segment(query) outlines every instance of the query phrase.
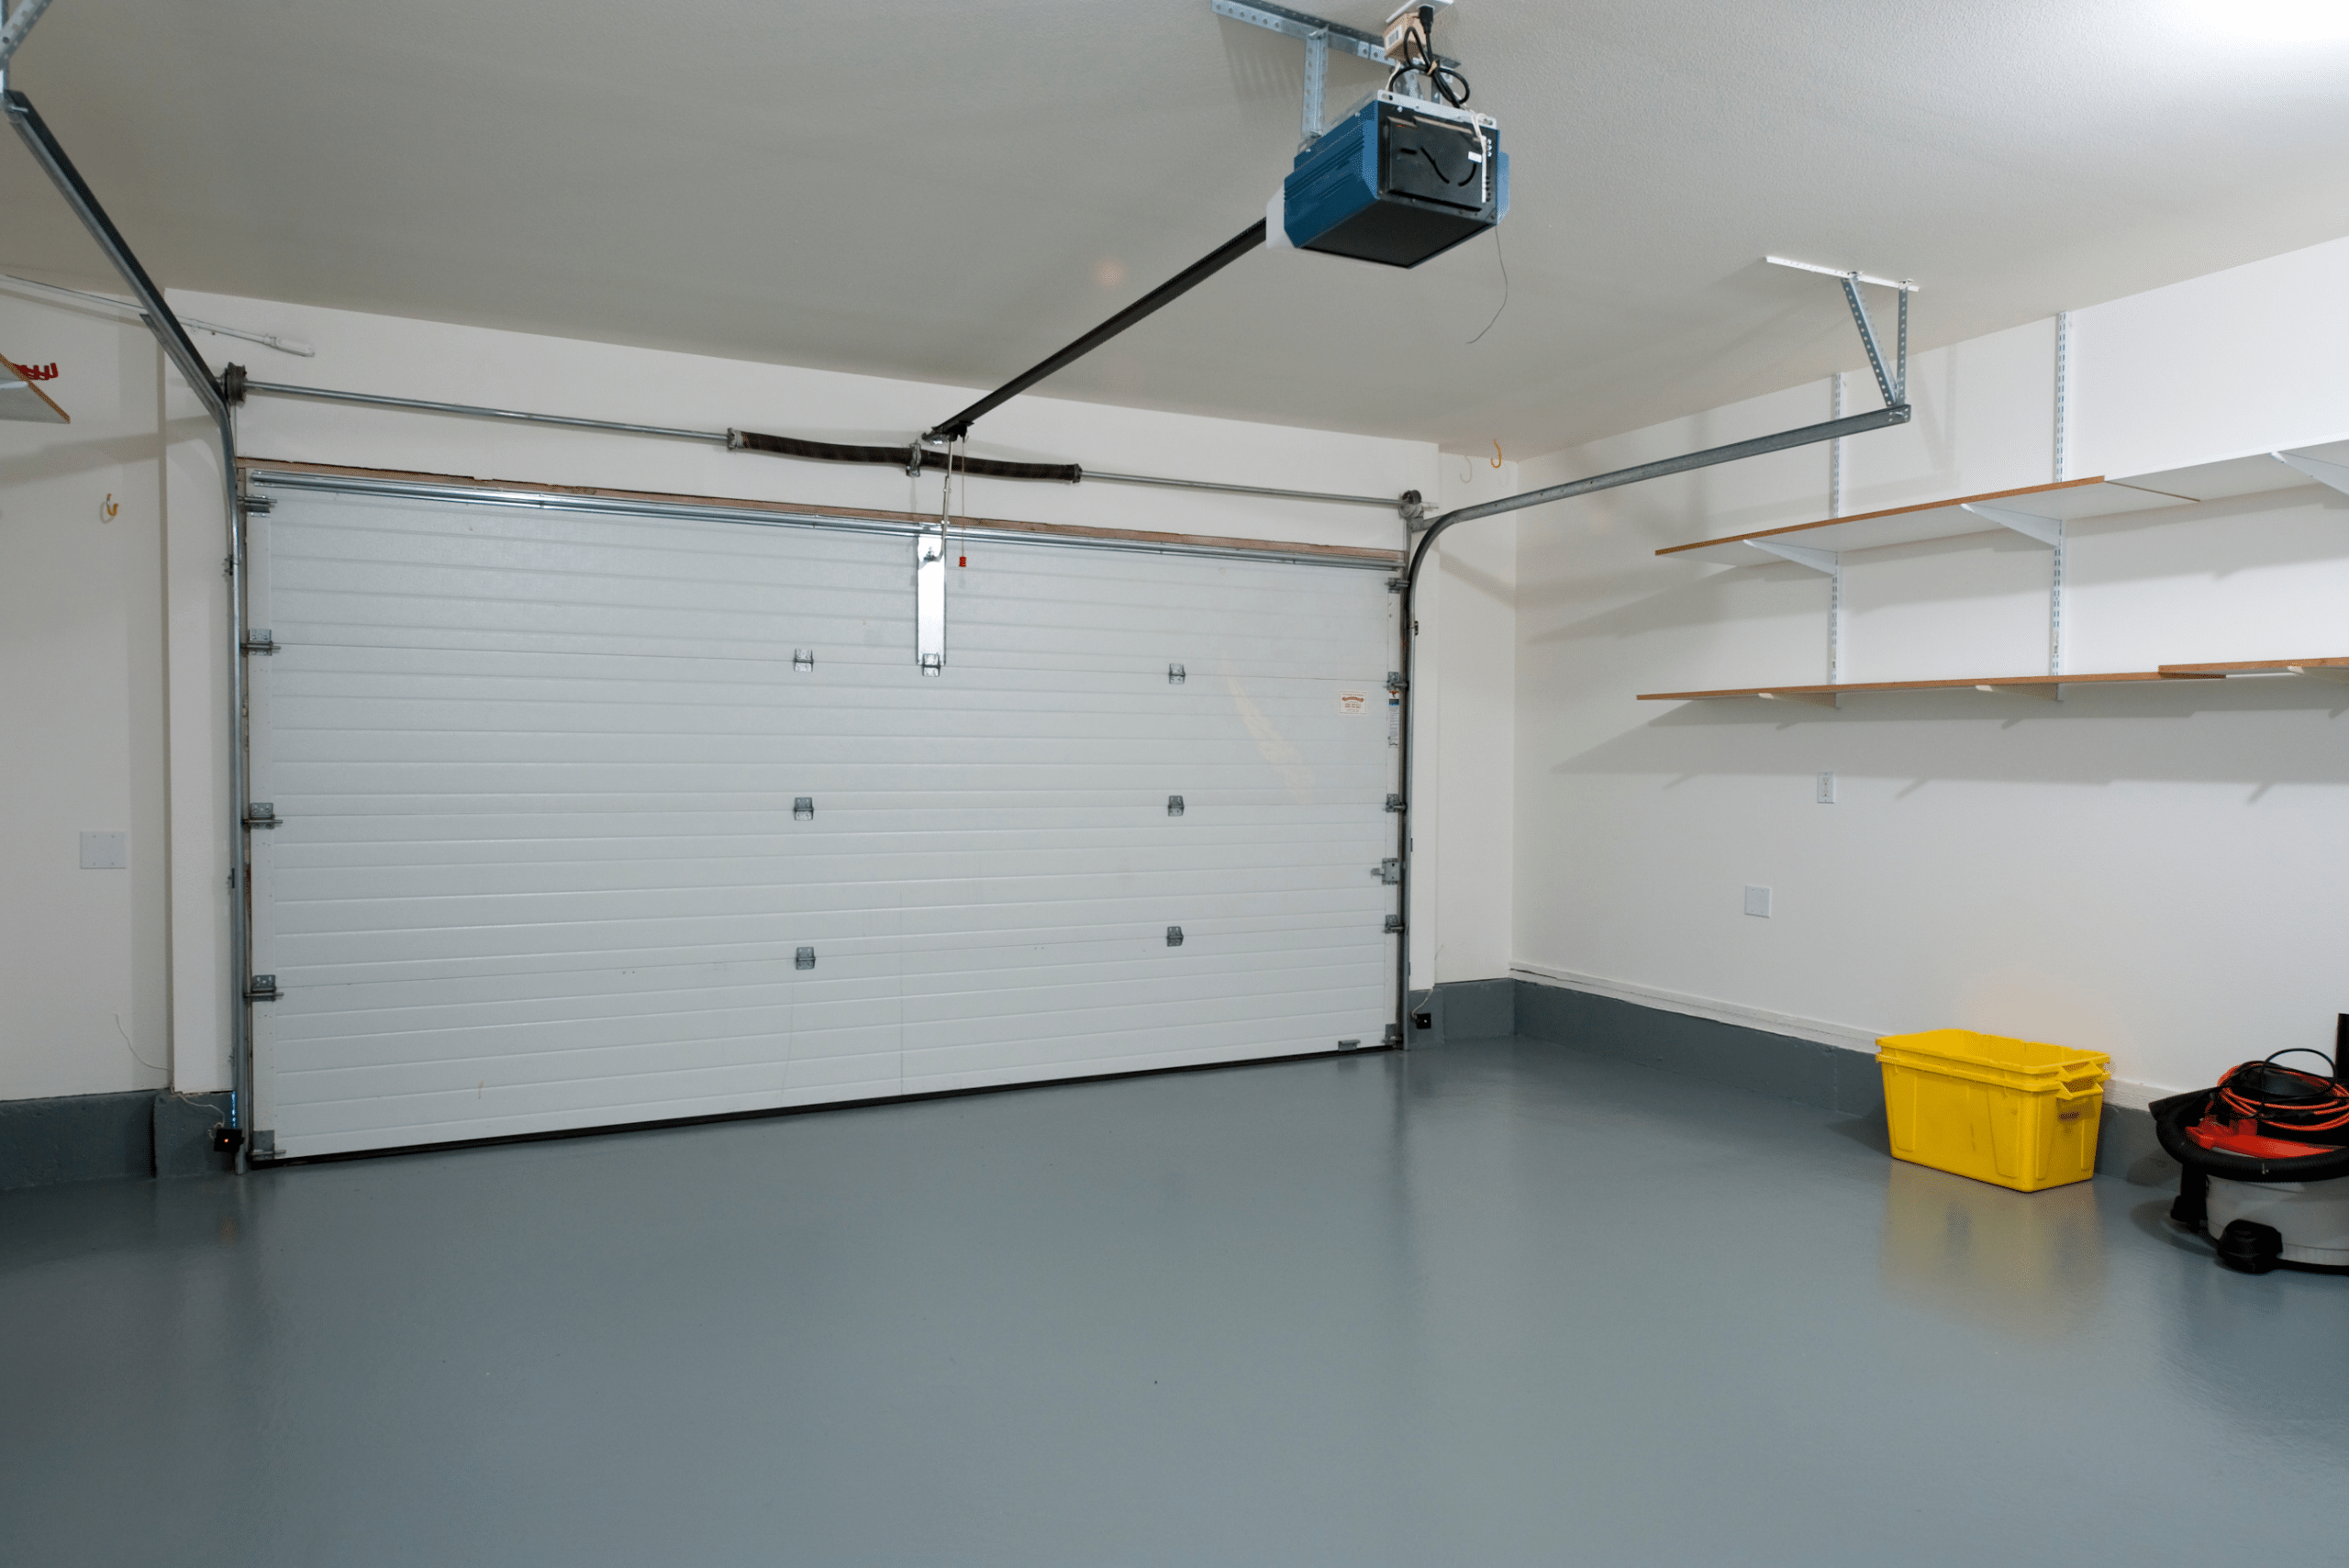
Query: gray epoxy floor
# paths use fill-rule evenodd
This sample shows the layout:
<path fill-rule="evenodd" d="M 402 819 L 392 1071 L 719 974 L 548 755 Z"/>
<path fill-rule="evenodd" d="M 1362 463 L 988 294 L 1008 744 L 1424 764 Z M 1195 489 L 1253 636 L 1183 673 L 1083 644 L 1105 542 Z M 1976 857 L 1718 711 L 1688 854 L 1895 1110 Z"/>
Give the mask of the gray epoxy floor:
<path fill-rule="evenodd" d="M 2167 1193 L 2110 1180 L 2028 1197 L 1889 1162 L 1870 1129 L 1820 1112 L 1534 1043 L 1505 1041 L 607 1138 L 294 1169 L 237 1181 L 100 1184 L 0 1196 L 0 1559 L 29 1563 L 414 1564 L 1986 1563 L 2341 1562 L 2349 1497 L 2349 1278 L 2228 1275 L 2161 1225 Z"/>

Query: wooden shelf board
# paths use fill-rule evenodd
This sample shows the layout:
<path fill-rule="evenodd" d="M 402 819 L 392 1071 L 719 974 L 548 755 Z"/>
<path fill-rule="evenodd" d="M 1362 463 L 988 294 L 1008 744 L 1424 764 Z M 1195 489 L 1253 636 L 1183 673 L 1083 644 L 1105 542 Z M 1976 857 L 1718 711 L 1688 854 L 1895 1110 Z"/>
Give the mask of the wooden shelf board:
<path fill-rule="evenodd" d="M 2222 676 L 2237 674 L 2299 673 L 2302 672 L 2349 673 L 2349 657 L 2321 658 L 2202 663 L 2167 664 L 2159 667 L 2165 675 Z"/>
<path fill-rule="evenodd" d="M 1775 559 L 1750 542 L 1758 539 L 1831 550 L 1867 549 L 1998 530 L 1997 523 L 1962 509 L 1967 504 L 1986 504 L 2063 520 L 2191 503 L 2192 496 L 2163 494 L 2096 477 L 1978 495 L 1745 533 L 1659 550 L 1658 556 L 1758 565 Z M 2288 475 L 2292 472 L 2270 460 L 2269 465 Z"/>
<path fill-rule="evenodd" d="M 1840 552 L 1998 531 L 1998 524 L 1963 509 L 1968 504 L 1981 504 L 2065 521 L 2176 506 L 2312 485 L 2318 482 L 2265 451 L 2170 470 L 2113 478 L 2100 476 L 1972 495 L 1712 539 L 1656 550 L 1659 556 L 1743 565 L 1764 564 L 1774 559 L 1750 541 L 1760 539 Z M 2349 440 L 2284 449 L 2322 462 L 2349 464 Z"/>
<path fill-rule="evenodd" d="M 1687 701 L 1745 698 L 1799 700 L 1839 697 L 1860 693 L 1932 690 L 2035 690 L 2071 685 L 2221 679 L 2218 674 L 2166 667 L 2154 671 L 1863 683 L 1777 685 L 1765 687 L 1642 694 L 1637 700 Z"/>
<path fill-rule="evenodd" d="M 70 417 L 13 361 L 0 356 L 0 420 L 63 424 L 70 423 Z"/>

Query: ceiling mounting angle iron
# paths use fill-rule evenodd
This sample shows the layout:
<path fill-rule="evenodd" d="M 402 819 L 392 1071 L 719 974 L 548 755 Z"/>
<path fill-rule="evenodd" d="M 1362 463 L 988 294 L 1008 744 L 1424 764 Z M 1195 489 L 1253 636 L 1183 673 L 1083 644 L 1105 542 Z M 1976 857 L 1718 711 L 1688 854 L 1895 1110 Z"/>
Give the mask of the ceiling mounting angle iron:
<path fill-rule="evenodd" d="M 1766 264 L 1838 278 L 1848 278 L 1859 283 L 1897 289 L 1909 293 L 1920 292 L 1922 286 L 1912 280 L 1894 280 L 1849 269 L 1836 268 L 1774 255 L 1766 255 L 1764 259 Z"/>
<path fill-rule="evenodd" d="M 1887 409 L 1906 406 L 1909 297 L 1920 288 L 1912 280 L 1889 280 L 1846 269 L 1838 269 L 1776 256 L 1765 256 L 1765 263 L 1835 278 L 1840 284 Z M 1863 283 L 1894 289 L 1898 295 L 1896 350 L 1893 365 L 1887 367 L 1858 286 Z"/>

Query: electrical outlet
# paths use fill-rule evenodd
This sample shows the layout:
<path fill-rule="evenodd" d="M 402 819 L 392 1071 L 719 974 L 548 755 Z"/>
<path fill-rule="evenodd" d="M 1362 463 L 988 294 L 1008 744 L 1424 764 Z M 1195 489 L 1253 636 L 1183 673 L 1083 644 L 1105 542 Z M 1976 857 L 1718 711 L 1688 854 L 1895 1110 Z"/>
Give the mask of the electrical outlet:
<path fill-rule="evenodd" d="M 128 833 L 120 831 L 85 831 L 79 834 L 79 864 L 81 869 L 128 869 Z"/>
<path fill-rule="evenodd" d="M 1822 772 L 1817 775 L 1816 799 L 1819 804 L 1831 805 L 1837 803 L 1837 785 L 1835 773 Z"/>
<path fill-rule="evenodd" d="M 1744 888 L 1743 910 L 1746 916 L 1770 918 L 1772 912 L 1772 890 L 1766 886 L 1748 884 Z"/>

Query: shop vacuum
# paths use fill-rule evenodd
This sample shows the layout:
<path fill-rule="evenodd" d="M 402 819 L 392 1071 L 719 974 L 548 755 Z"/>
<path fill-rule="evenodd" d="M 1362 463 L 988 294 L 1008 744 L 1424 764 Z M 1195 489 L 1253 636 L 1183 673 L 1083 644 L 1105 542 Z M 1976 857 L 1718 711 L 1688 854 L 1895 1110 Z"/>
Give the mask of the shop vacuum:
<path fill-rule="evenodd" d="M 2322 1052 L 2297 1048 L 2231 1069 L 2214 1088 L 2159 1100 L 2149 1106 L 2162 1147 L 2182 1166 L 2179 1194 L 2171 1209 L 2172 1220 L 2213 1240 L 2221 1264 L 2259 1274 L 2279 1267 L 2349 1273 L 2349 1013 L 2340 1016 L 2333 1055 L 2324 1075 L 2276 1064 L 2276 1057 L 2303 1053 L 2325 1061 Z"/>

